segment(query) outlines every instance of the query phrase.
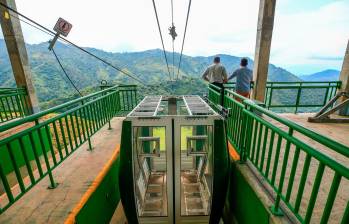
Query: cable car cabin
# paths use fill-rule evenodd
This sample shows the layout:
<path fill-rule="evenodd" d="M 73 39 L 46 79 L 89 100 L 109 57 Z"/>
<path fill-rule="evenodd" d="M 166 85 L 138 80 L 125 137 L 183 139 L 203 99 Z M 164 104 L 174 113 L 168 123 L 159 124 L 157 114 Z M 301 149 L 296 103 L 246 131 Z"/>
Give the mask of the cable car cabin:
<path fill-rule="evenodd" d="M 146 96 L 127 117 L 123 123 L 120 162 L 120 190 L 122 203 L 129 223 L 218 223 L 222 214 L 228 181 L 228 156 L 223 119 L 202 99 L 198 96 Z"/>

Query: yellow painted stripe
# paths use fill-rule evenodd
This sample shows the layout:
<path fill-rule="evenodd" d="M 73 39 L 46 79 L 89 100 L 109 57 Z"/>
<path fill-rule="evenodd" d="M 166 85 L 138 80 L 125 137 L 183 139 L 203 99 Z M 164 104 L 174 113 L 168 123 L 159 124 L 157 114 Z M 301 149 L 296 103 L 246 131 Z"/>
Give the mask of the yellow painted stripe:
<path fill-rule="evenodd" d="M 106 175 L 109 171 L 111 167 L 116 160 L 119 154 L 120 150 L 120 145 L 117 145 L 117 146 L 111 158 L 103 168 L 103 169 L 94 180 L 89 188 L 82 197 L 79 203 L 75 206 L 70 214 L 65 221 L 65 224 L 73 224 L 75 223 L 75 219 L 77 215 L 83 207 L 87 202 L 91 196 L 96 190 Z"/>
<path fill-rule="evenodd" d="M 230 156 L 231 156 L 234 161 L 238 161 L 240 160 L 240 156 L 236 150 L 231 144 L 232 143 L 228 142 L 228 147 Z"/>

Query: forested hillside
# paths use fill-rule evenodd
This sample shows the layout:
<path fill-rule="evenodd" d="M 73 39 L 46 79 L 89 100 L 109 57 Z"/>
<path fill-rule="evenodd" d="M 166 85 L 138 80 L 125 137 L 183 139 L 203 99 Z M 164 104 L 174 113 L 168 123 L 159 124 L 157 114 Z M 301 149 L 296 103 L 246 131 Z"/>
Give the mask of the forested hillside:
<path fill-rule="evenodd" d="M 166 65 L 164 61 L 162 51 L 158 50 L 150 50 L 142 52 L 124 53 L 111 53 L 96 49 L 88 48 L 88 50 L 114 64 L 137 75 L 146 85 L 150 85 L 150 89 L 142 87 L 141 94 L 203 94 L 206 90 L 206 85 L 201 79 L 201 75 L 204 70 L 212 61 L 214 56 L 206 57 L 193 57 L 184 55 L 181 68 L 179 75 L 179 81 L 175 82 L 168 82 L 168 78 Z M 52 53 L 47 48 L 49 43 L 42 43 L 34 45 L 27 45 L 30 62 L 35 85 L 41 105 L 45 107 L 58 104 L 74 97 L 74 90 L 66 79 Z M 72 47 L 57 42 L 56 51 L 62 62 L 67 72 L 79 89 L 83 90 L 84 93 L 90 92 L 97 88 L 101 80 L 106 80 L 110 83 L 137 84 L 136 82 L 119 72 L 86 54 Z M 0 39 L 0 86 L 6 87 L 15 86 L 15 85 L 4 41 Z M 299 81 L 299 78 L 284 69 L 271 65 L 269 67 L 269 81 Z M 220 55 L 222 62 L 230 73 L 239 66 L 240 58 L 228 55 Z M 179 54 L 175 54 L 175 65 L 178 65 Z M 253 61 L 250 60 L 250 67 L 253 67 Z M 175 69 L 175 77 L 177 74 L 177 69 Z M 173 59 L 168 52 L 170 59 Z"/>

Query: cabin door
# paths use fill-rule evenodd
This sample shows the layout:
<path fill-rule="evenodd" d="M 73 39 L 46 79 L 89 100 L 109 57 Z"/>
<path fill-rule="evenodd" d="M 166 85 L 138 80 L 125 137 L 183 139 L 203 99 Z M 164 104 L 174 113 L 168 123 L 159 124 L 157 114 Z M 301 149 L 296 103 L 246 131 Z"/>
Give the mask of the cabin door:
<path fill-rule="evenodd" d="M 213 180 L 212 175 L 213 171 L 212 164 L 212 151 L 213 135 L 212 131 L 213 125 L 206 123 L 202 125 L 197 125 L 197 121 L 180 118 L 166 119 L 162 118 L 157 121 L 145 122 L 141 122 L 133 125 L 133 156 L 133 171 L 135 179 L 134 185 L 138 219 L 140 223 L 208 223 L 211 207 L 212 183 Z"/>

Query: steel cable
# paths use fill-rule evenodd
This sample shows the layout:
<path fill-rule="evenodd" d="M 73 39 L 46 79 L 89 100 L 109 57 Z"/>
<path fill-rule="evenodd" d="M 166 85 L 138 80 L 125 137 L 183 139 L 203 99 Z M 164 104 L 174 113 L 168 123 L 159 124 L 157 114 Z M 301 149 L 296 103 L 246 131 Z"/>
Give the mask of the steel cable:
<path fill-rule="evenodd" d="M 52 50 L 52 51 L 60 67 L 67 78 L 71 84 L 79 94 L 82 98 L 83 96 L 77 87 L 71 79 L 64 68 L 53 47 Z"/>
<path fill-rule="evenodd" d="M 189 2 L 187 14 L 185 28 L 183 38 L 181 50 L 179 61 L 177 75 L 177 80 L 179 75 L 183 54 L 184 45 L 186 36 L 188 22 L 190 13 L 191 5 L 191 0 L 189 0 Z"/>
<path fill-rule="evenodd" d="M 124 71 L 124 70 L 117 66 L 112 64 L 111 63 L 88 51 L 72 42 L 61 36 L 59 36 L 59 39 L 63 40 L 65 42 L 91 56 L 109 66 L 129 77 L 137 81 L 143 85 L 145 85 L 143 80 L 140 79 L 134 76 L 138 76 L 134 74 L 133 73 Z M 44 26 L 33 20 L 8 6 L 7 5 L 0 2 L 0 6 L 1 6 L 14 13 L 35 25 L 36 26 L 32 25 L 31 26 L 37 29 L 50 35 L 54 36 L 57 34 Z M 26 22 L 25 23 L 29 25 L 29 24 L 30 23 Z M 24 22 L 23 20 L 20 21 Z M 17 17 L 16 17 L 16 18 L 20 19 Z"/>
<path fill-rule="evenodd" d="M 155 0 L 152 0 L 155 14 L 157 22 L 159 32 L 162 45 L 163 51 L 163 52 L 165 59 L 167 67 L 169 79 L 171 81 L 172 78 L 171 77 L 168 61 L 165 48 L 162 34 L 160 25 L 159 20 L 159 19 L 156 7 Z"/>

